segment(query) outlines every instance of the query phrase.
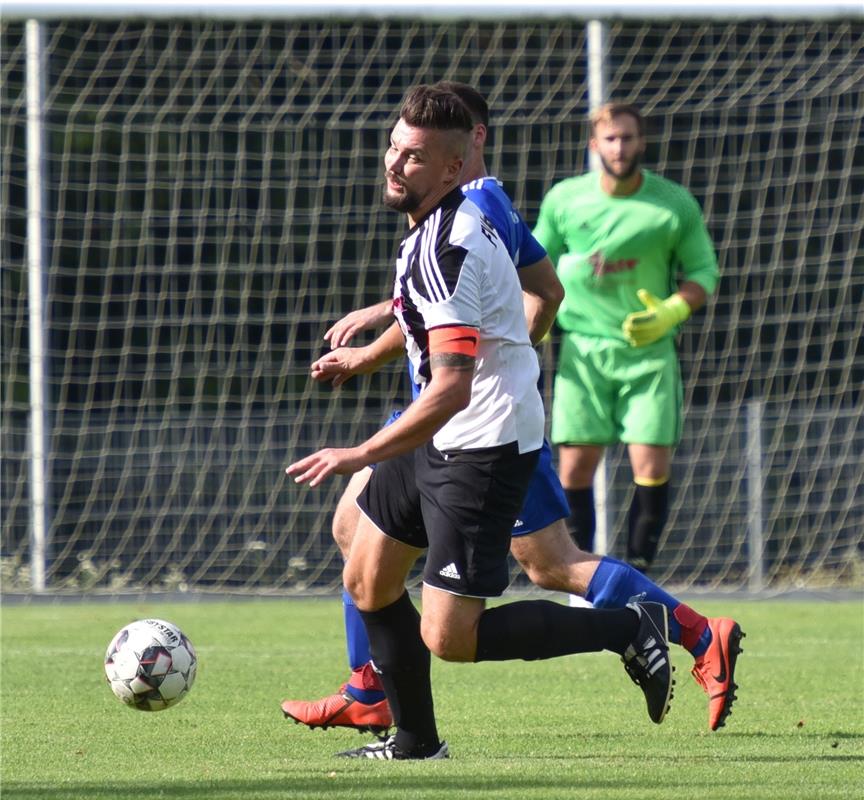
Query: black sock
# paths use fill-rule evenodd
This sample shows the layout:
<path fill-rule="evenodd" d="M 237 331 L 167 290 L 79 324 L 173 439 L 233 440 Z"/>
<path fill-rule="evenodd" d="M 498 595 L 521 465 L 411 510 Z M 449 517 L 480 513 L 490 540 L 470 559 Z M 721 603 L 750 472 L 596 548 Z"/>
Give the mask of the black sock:
<path fill-rule="evenodd" d="M 406 591 L 398 600 L 389 606 L 373 612 L 360 611 L 368 636 L 373 663 L 379 674 L 397 726 L 396 743 L 404 751 L 425 755 L 435 752 L 440 745 L 435 720 L 430 675 L 431 655 L 422 640 L 420 630 L 420 616 Z"/>
<path fill-rule="evenodd" d="M 638 614 L 630 609 L 598 609 L 572 608 L 550 601 L 539 600 L 515 602 L 485 610 L 479 619 L 476 661 L 521 659 L 526 660 L 538 660 L 582 652 L 594 652 L 606 649 L 621 654 L 636 636 L 639 624 Z"/>
<path fill-rule="evenodd" d="M 648 486 L 636 485 L 629 515 L 629 531 L 627 549 L 627 560 L 631 565 L 645 572 L 653 562 L 657 551 L 658 542 L 668 517 L 669 499 L 669 481 L 656 486 Z"/>
<path fill-rule="evenodd" d="M 565 489 L 565 493 L 570 509 L 570 515 L 568 519 L 568 529 L 571 536 L 581 550 L 593 553 L 596 522 L 593 487 L 580 489 Z"/>

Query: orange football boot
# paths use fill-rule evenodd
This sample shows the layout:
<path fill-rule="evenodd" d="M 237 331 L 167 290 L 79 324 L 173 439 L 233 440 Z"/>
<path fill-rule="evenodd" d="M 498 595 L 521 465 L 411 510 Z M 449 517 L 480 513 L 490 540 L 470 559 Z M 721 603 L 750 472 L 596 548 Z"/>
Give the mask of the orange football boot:
<path fill-rule="evenodd" d="M 281 708 L 285 717 L 312 728 L 347 727 L 379 736 L 387 732 L 393 725 L 392 713 L 386 698 L 378 702 L 370 704 L 359 701 L 347 692 L 347 684 L 343 684 L 339 692 L 316 701 L 298 701 L 286 700 L 281 703 Z M 382 689 L 381 685 L 370 662 L 352 673 L 350 684 L 360 689 Z"/>
<path fill-rule="evenodd" d="M 284 700 L 280 705 L 285 716 L 306 725 L 311 729 L 319 727 L 325 729 L 332 727 L 347 727 L 377 735 L 385 733 L 394 723 L 387 699 L 374 704 L 363 704 L 344 691 L 344 685 L 340 692 L 313 702 Z"/>
<path fill-rule="evenodd" d="M 697 658 L 691 671 L 694 677 L 709 696 L 709 728 L 714 731 L 725 725 L 726 719 L 730 715 L 733 703 L 737 698 L 735 693 L 738 687 L 734 680 L 737 657 L 743 651 L 739 642 L 745 635 L 734 620 L 727 618 L 709 618 L 708 625 L 712 634 L 712 639 L 705 653 Z"/>

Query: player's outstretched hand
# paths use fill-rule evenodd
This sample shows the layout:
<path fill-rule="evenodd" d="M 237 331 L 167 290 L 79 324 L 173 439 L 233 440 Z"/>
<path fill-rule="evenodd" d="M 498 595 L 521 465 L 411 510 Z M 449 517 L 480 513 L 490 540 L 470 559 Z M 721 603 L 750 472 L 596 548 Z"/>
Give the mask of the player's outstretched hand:
<path fill-rule="evenodd" d="M 348 344 L 357 333 L 382 327 L 393 321 L 392 303 L 388 300 L 375 305 L 353 311 L 338 321 L 325 332 L 324 337 L 334 349 Z"/>
<path fill-rule="evenodd" d="M 318 451 L 288 466 L 285 471 L 287 475 L 294 478 L 295 483 L 308 483 L 311 488 L 323 482 L 329 476 L 335 474 L 352 474 L 363 468 L 367 463 L 356 448 L 327 448 Z"/>
<path fill-rule="evenodd" d="M 359 356 L 360 348 L 341 347 L 328 353 L 318 359 L 311 365 L 310 374 L 313 380 L 320 382 L 331 381 L 334 388 L 341 385 L 351 377 L 361 371 L 361 360 Z"/>
<path fill-rule="evenodd" d="M 642 347 L 657 341 L 672 328 L 687 319 L 691 313 L 691 308 L 681 295 L 676 293 L 664 300 L 659 299 L 647 290 L 639 289 L 637 293 L 639 299 L 646 307 L 646 311 L 630 313 L 625 319 L 622 325 L 622 332 L 630 344 L 635 347 Z"/>

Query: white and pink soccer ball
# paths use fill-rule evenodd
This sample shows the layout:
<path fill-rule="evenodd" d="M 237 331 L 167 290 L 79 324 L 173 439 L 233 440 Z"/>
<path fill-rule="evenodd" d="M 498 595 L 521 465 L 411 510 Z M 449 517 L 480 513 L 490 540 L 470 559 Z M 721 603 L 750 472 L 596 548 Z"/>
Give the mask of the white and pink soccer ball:
<path fill-rule="evenodd" d="M 107 649 L 105 657 L 105 672 L 111 690 L 126 706 L 143 711 L 159 711 L 177 704 L 191 689 L 196 675 L 197 659 L 194 647 L 184 634 L 172 623 L 157 619 L 146 619 L 133 622 L 121 629 L 113 638 Z"/>

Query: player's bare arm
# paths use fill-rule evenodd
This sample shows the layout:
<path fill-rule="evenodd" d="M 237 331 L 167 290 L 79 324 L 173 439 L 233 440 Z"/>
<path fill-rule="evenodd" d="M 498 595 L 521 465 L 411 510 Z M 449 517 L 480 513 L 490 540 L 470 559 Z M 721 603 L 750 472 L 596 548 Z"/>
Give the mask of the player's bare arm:
<path fill-rule="evenodd" d="M 411 404 L 396 422 L 378 432 L 364 443 L 353 448 L 325 448 L 288 466 L 285 472 L 298 483 L 307 483 L 314 488 L 332 474 L 351 474 L 367 466 L 412 450 L 430 440 L 439 429 L 457 413 L 467 407 L 470 401 L 475 358 L 461 354 L 433 354 L 430 360 L 432 367 L 432 378 L 418 400 Z M 446 355 L 458 355 L 455 366 L 447 363 Z"/>
<path fill-rule="evenodd" d="M 475 364 L 474 357 L 457 353 L 433 353 L 430 357 L 431 379 L 417 400 L 411 404 L 395 422 L 379 431 L 364 444 L 371 454 L 369 463 L 377 462 L 412 450 L 427 442 L 456 414 L 469 405 Z"/>
<path fill-rule="evenodd" d="M 334 349 L 348 344 L 357 333 L 368 330 L 375 330 L 393 322 L 392 299 L 386 299 L 380 303 L 350 312 L 338 321 L 325 332 L 324 337 Z"/>
<path fill-rule="evenodd" d="M 375 372 L 385 364 L 404 355 L 404 338 L 398 324 L 393 323 L 385 332 L 369 345 L 362 347 L 339 347 L 319 358 L 312 364 L 310 373 L 313 380 L 320 382 L 331 381 L 334 389 L 355 375 Z"/>
<path fill-rule="evenodd" d="M 555 319 L 559 307 L 564 298 L 564 289 L 549 258 L 546 256 L 539 261 L 517 270 L 523 292 L 524 307 L 531 344 L 538 344 L 549 331 Z"/>
<path fill-rule="evenodd" d="M 307 483 L 312 487 L 319 485 L 324 480 L 332 474 L 353 474 L 373 462 L 364 458 L 362 447 L 353 448 L 327 448 L 320 450 L 305 458 L 293 463 L 286 468 L 286 474 L 294 478 L 296 483 Z"/>

